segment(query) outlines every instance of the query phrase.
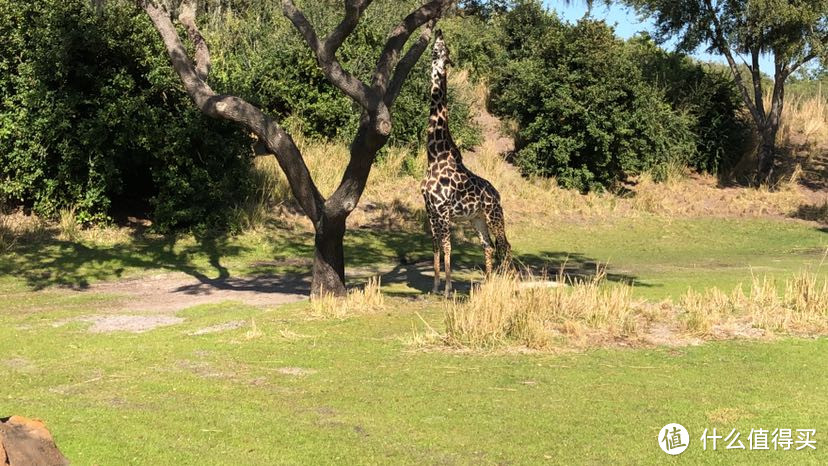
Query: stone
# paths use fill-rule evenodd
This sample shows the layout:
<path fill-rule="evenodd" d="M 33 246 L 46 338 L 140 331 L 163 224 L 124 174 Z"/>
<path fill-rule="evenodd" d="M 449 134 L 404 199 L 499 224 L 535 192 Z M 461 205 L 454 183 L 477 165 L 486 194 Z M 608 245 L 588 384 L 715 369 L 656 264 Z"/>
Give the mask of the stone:
<path fill-rule="evenodd" d="M 42 421 L 18 416 L 12 416 L 5 418 L 0 418 L 0 464 L 12 466 L 27 466 L 31 465 L 58 466 L 70 464 L 57 447 L 50 433 Z"/>

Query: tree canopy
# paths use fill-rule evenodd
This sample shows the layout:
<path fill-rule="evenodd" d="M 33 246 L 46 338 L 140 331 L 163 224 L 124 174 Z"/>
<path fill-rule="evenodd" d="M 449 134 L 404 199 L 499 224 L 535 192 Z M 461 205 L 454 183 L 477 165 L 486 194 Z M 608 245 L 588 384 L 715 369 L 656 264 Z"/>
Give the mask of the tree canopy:
<path fill-rule="evenodd" d="M 679 50 L 693 51 L 701 47 L 724 56 L 733 73 L 736 84 L 762 138 L 759 155 L 758 180 L 767 182 L 772 174 L 775 151 L 775 139 L 784 102 L 784 87 L 786 79 L 804 65 L 817 58 L 823 66 L 828 62 L 828 0 L 623 0 L 627 4 L 632 6 L 643 16 L 652 18 L 656 25 L 655 38 L 661 42 L 676 37 Z M 772 55 L 774 63 L 771 108 L 765 108 L 760 57 L 764 54 Z M 742 62 L 750 73 L 750 82 L 742 75 Z"/>

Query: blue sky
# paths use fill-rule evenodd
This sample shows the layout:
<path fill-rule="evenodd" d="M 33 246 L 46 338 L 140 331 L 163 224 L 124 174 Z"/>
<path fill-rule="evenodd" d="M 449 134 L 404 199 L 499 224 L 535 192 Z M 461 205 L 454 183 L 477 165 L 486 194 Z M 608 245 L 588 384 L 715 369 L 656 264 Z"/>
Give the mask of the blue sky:
<path fill-rule="evenodd" d="M 641 31 L 653 31 L 653 26 L 651 20 L 640 21 L 634 11 L 624 6 L 614 3 L 609 7 L 601 0 L 593 1 L 592 16 L 597 19 L 603 19 L 610 25 L 614 26 L 617 35 L 624 38 L 628 38 Z M 549 8 L 555 10 L 561 18 L 573 22 L 583 17 L 587 10 L 586 0 L 571 0 L 568 5 L 564 0 L 544 0 L 545 5 Z M 725 63 L 724 57 L 709 54 L 700 50 L 692 56 L 701 60 Z M 771 57 L 763 56 L 760 60 L 760 69 L 765 73 L 773 75 L 773 65 Z M 669 50 L 673 50 L 673 43 L 667 43 L 663 46 Z"/>

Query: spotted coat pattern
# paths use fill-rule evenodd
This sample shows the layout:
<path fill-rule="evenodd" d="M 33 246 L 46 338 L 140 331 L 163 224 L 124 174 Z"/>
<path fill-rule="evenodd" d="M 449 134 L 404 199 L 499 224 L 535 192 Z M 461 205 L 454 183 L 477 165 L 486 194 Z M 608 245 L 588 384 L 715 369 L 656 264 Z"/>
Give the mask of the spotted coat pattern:
<path fill-rule="evenodd" d="M 452 139 L 448 126 L 446 99 L 447 89 L 446 67 L 451 64 L 448 51 L 441 33 L 437 30 L 432 59 L 431 111 L 427 134 L 427 146 L 428 166 L 425 178 L 421 184 L 421 190 L 425 203 L 433 240 L 434 266 L 434 293 L 439 292 L 440 278 L 440 255 L 442 251 L 446 276 L 445 293 L 447 297 L 451 289 L 451 245 L 450 228 L 453 220 L 469 220 L 477 231 L 484 248 L 486 274 L 490 276 L 493 266 L 493 256 L 496 251 L 502 264 L 508 264 L 511 259 L 511 248 L 505 234 L 504 218 L 499 193 L 490 182 L 472 173 L 462 162 L 462 155 Z"/>

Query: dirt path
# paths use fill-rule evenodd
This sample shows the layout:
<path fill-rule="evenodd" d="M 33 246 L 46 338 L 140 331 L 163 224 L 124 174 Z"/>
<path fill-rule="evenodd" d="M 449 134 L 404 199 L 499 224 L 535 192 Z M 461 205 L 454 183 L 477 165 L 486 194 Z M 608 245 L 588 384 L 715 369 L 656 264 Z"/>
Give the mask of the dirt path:
<path fill-rule="evenodd" d="M 102 293 L 118 295 L 124 297 L 113 303 L 111 310 L 122 311 L 172 312 L 198 305 L 230 301 L 236 301 L 255 306 L 275 306 L 306 299 L 310 284 L 301 278 L 272 276 L 244 277 L 231 277 L 214 279 L 198 278 L 181 273 L 168 273 L 146 277 L 95 284 L 77 293 Z"/>
<path fill-rule="evenodd" d="M 199 305 L 210 304 L 232 301 L 260 307 L 273 307 L 306 299 L 309 293 L 309 281 L 300 277 L 280 277 L 274 276 L 209 278 L 205 277 L 196 277 L 182 273 L 165 273 L 152 276 L 98 283 L 81 290 L 74 290 L 69 293 L 80 295 L 94 293 L 112 295 L 114 299 L 96 307 L 92 313 L 53 322 L 51 326 L 58 327 L 75 322 L 88 323 L 87 332 L 94 333 L 125 332 L 142 333 L 156 328 L 184 323 L 187 319 L 174 314 L 178 311 Z M 195 336 L 236 329 L 247 325 L 243 320 L 232 320 L 189 332 Z"/>

